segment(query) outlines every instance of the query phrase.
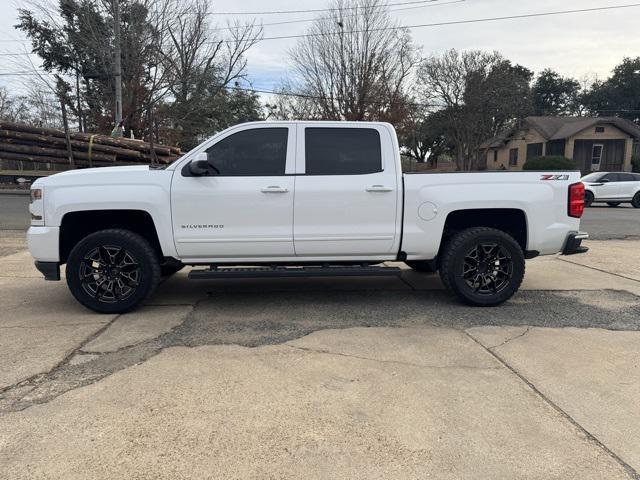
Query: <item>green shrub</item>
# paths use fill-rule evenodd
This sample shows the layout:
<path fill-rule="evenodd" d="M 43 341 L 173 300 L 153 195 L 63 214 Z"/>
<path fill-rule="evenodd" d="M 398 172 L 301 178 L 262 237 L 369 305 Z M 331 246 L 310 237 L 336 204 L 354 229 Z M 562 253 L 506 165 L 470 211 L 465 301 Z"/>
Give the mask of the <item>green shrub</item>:
<path fill-rule="evenodd" d="M 543 157 L 538 157 L 527 160 L 523 166 L 523 170 L 557 171 L 558 170 L 579 170 L 574 160 L 561 156 L 541 156 Z"/>
<path fill-rule="evenodd" d="M 639 173 L 640 173 L 640 156 L 634 156 L 631 161 L 632 165 L 632 172 Z"/>

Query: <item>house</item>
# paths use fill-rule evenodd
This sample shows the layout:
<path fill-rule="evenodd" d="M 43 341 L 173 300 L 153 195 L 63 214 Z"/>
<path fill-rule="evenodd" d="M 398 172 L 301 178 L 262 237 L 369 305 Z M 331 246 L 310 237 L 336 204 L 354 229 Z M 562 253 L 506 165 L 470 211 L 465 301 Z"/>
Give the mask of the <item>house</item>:
<path fill-rule="evenodd" d="M 532 116 L 524 119 L 518 127 L 495 137 L 482 144 L 480 148 L 482 153 L 486 155 L 486 167 L 490 170 L 521 170 L 525 162 L 529 159 L 541 156 L 559 155 L 574 159 L 583 175 L 592 171 L 631 171 L 631 159 L 634 151 L 637 151 L 640 138 L 640 128 L 630 121 L 615 117 L 570 117 Z"/>

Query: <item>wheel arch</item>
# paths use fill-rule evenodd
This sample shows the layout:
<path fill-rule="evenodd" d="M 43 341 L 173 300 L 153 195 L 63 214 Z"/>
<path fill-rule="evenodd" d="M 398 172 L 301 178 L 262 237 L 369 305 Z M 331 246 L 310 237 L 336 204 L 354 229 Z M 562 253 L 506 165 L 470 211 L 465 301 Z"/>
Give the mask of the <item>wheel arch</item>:
<path fill-rule="evenodd" d="M 117 228 L 135 232 L 147 240 L 162 262 L 163 252 L 160 243 L 156 226 L 152 217 L 149 213 L 143 210 L 120 210 L 106 209 L 104 210 L 94 210 L 76 211 L 65 213 L 61 220 L 59 249 L 61 263 L 65 262 L 74 246 L 86 236 L 101 230 Z"/>
<path fill-rule="evenodd" d="M 520 246 L 524 252 L 527 250 L 528 240 L 528 228 L 527 215 L 522 209 L 512 208 L 481 208 L 477 209 L 463 209 L 451 211 L 447 216 L 444 225 L 440 246 L 440 252 L 449 239 L 458 232 L 469 228 L 478 227 L 488 227 L 503 231 L 513 237 Z"/>

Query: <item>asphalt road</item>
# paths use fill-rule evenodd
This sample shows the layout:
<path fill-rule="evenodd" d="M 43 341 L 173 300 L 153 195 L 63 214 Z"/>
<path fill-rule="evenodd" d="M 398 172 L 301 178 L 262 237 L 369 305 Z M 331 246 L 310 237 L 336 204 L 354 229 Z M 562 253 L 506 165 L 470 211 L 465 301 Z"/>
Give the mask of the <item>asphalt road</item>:
<path fill-rule="evenodd" d="M 581 229 L 589 233 L 591 239 L 604 240 L 613 239 L 640 238 L 640 209 L 636 209 L 628 205 L 621 205 L 615 208 L 609 207 L 604 204 L 597 204 L 585 210 L 581 223 Z"/>
<path fill-rule="evenodd" d="M 28 208 L 29 202 L 29 195 L 16 195 L 4 194 L 0 191 L 0 230 L 26 230 L 30 223 Z"/>
<path fill-rule="evenodd" d="M 628 205 L 624 205 L 614 208 L 598 204 L 587 209 L 581 223 L 581 229 L 588 232 L 592 239 L 604 240 L 609 239 L 623 239 L 633 237 L 640 237 L 640 209 L 635 209 Z M 29 200 L 27 195 L 8 195 L 0 193 L 0 230 L 26 230 L 29 225 L 28 204 Z"/>

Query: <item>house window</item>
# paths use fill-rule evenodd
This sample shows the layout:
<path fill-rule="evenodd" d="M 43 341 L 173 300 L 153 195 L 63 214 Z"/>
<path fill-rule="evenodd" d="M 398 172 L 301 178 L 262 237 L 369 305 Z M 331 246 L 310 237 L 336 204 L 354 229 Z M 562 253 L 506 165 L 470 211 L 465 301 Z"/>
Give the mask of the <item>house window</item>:
<path fill-rule="evenodd" d="M 596 126 L 595 129 L 595 133 L 604 133 L 605 131 L 605 127 L 603 126 Z"/>
<path fill-rule="evenodd" d="M 499 151 L 495 150 L 493 152 L 493 162 L 497 162 L 498 160 L 498 152 Z"/>
<path fill-rule="evenodd" d="M 603 144 L 594 144 L 592 148 L 591 171 L 600 171 L 601 160 L 603 155 Z"/>
<path fill-rule="evenodd" d="M 534 158 L 541 157 L 543 154 L 543 144 L 541 143 L 533 143 L 527 145 L 527 155 L 526 160 L 529 160 Z"/>
<path fill-rule="evenodd" d="M 509 165 L 512 166 L 516 166 L 518 163 L 518 153 L 519 149 L 517 148 L 511 148 L 509 152 Z"/>
<path fill-rule="evenodd" d="M 565 140 L 553 140 L 546 143 L 546 155 L 551 156 L 557 155 L 561 156 L 565 156 Z"/>

